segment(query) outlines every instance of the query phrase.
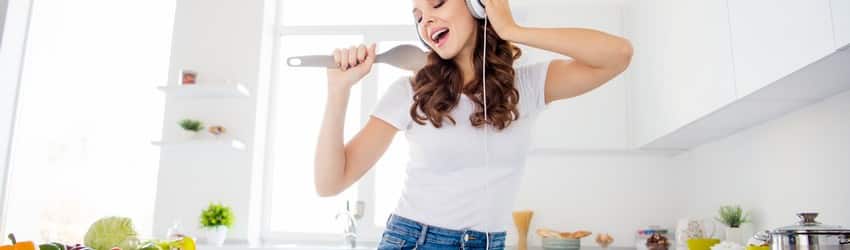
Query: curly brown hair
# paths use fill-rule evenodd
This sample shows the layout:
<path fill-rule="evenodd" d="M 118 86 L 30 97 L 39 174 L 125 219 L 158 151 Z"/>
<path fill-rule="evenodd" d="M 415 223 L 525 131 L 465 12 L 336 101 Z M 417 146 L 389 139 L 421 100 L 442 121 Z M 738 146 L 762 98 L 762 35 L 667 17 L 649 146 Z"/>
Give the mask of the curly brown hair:
<path fill-rule="evenodd" d="M 474 127 L 481 127 L 485 124 L 484 113 L 482 79 L 480 74 L 476 74 L 474 80 L 469 84 L 464 86 L 460 69 L 453 59 L 442 59 L 435 51 L 429 52 L 427 65 L 417 71 L 412 81 L 413 97 L 413 103 L 410 108 L 410 115 L 416 123 L 424 126 L 427 120 L 436 127 L 441 128 L 444 117 L 453 124 L 457 124 L 450 114 L 451 110 L 458 105 L 461 95 L 465 94 L 476 104 L 474 113 L 470 115 L 469 120 Z M 488 123 L 500 130 L 509 126 L 511 122 L 518 119 L 520 115 L 517 106 L 519 102 L 519 94 L 514 85 L 515 73 L 512 63 L 522 55 L 521 50 L 509 42 L 500 38 L 489 23 L 487 29 L 487 76 L 486 74 Z M 475 72 L 482 72 L 482 62 L 483 36 L 476 35 L 476 44 L 473 56 Z M 478 20 L 477 34 L 484 32 L 484 20 Z"/>

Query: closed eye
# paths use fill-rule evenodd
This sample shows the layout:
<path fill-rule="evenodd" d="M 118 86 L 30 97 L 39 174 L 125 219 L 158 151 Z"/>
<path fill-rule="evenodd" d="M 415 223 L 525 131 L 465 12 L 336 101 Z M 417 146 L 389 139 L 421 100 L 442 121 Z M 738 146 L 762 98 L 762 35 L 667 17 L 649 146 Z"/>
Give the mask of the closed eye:
<path fill-rule="evenodd" d="M 445 4 L 446 0 L 441 0 L 434 6 L 432 7 L 435 9 L 439 8 Z M 417 16 L 416 19 L 416 24 L 421 23 L 422 19 L 422 17 L 421 16 Z"/>

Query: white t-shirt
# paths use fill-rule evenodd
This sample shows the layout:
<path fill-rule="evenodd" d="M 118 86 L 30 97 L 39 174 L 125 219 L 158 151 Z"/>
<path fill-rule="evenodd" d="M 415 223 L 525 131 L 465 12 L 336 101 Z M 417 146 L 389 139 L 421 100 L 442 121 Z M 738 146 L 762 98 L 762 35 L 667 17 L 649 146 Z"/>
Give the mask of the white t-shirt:
<path fill-rule="evenodd" d="M 459 104 L 450 112 L 457 124 L 444 119 L 442 128 L 436 128 L 429 122 L 422 126 L 413 121 L 409 112 L 414 99 L 409 77 L 400 78 L 390 86 L 372 112 L 373 116 L 385 121 L 404 132 L 409 144 L 409 160 L 406 165 L 406 177 L 401 197 L 393 213 L 430 225 L 457 230 L 465 228 L 480 231 L 507 231 L 512 222 L 511 215 L 515 197 L 522 174 L 531 139 L 531 131 L 538 113 L 545 108 L 544 87 L 549 61 L 515 67 L 515 86 L 519 93 L 518 107 L 520 118 L 501 131 L 493 127 L 488 128 L 489 161 L 485 167 L 485 128 L 474 128 L 468 118 L 474 110 L 474 104 L 466 95 L 462 95 Z"/>

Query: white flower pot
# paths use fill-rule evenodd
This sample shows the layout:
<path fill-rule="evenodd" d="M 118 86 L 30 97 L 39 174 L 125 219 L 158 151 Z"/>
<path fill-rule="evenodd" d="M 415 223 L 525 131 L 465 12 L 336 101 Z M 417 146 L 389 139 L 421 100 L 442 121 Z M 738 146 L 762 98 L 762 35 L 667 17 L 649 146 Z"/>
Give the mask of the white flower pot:
<path fill-rule="evenodd" d="M 743 234 L 743 229 L 739 228 L 726 227 L 725 231 L 726 241 L 734 242 L 735 243 L 742 244 L 742 245 L 746 243 L 745 237 Z"/>
<path fill-rule="evenodd" d="M 215 226 L 217 227 L 213 227 L 207 228 L 205 230 L 207 243 L 210 245 L 217 246 L 222 246 L 225 240 L 228 229 L 226 226 Z"/>
<path fill-rule="evenodd" d="M 183 129 L 185 130 L 181 130 L 181 132 L 183 139 L 188 140 L 194 140 L 198 138 L 200 133 L 201 132 L 197 132 L 188 130 Z"/>

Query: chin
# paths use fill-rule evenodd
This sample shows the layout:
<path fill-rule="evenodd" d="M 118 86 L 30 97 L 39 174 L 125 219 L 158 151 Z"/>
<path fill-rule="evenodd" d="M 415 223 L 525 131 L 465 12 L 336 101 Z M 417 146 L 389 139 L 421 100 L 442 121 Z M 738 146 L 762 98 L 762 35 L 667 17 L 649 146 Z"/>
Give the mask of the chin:
<path fill-rule="evenodd" d="M 454 58 L 459 54 L 460 50 L 460 49 L 456 47 L 458 46 L 446 44 L 449 45 L 433 51 L 435 52 L 444 60 L 449 60 Z"/>

